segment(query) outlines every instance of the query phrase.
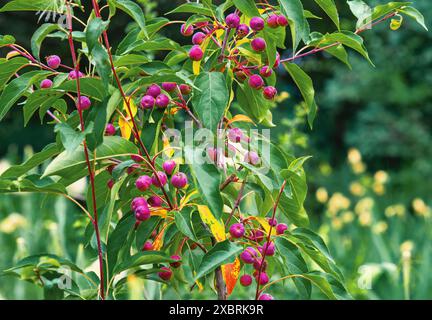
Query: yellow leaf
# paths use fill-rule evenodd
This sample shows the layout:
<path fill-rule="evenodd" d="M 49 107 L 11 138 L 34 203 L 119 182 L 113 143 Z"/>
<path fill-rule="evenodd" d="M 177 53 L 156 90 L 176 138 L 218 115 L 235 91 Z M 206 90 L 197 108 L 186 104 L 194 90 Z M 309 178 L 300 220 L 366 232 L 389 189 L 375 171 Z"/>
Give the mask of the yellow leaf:
<path fill-rule="evenodd" d="M 6 60 L 8 60 L 14 57 L 19 56 L 20 56 L 20 53 L 16 51 L 10 51 L 6 56 Z"/>
<path fill-rule="evenodd" d="M 200 71 L 201 60 L 199 61 L 193 61 L 192 65 L 193 69 L 193 74 L 195 75 L 199 75 Z"/>
<path fill-rule="evenodd" d="M 171 223 L 166 223 L 162 228 L 158 235 L 156 237 L 154 241 L 153 247 L 153 251 L 154 249 L 156 251 L 161 249 L 163 245 L 163 240 L 165 232 L 167 228 Z"/>
<path fill-rule="evenodd" d="M 218 242 L 220 242 L 226 240 L 226 236 L 225 229 L 224 225 L 221 220 L 217 220 L 212 213 L 208 207 L 203 205 L 197 205 L 198 210 L 203 221 L 205 223 L 208 225 L 213 235 Z"/>
<path fill-rule="evenodd" d="M 223 278 L 224 278 L 227 290 L 227 295 L 230 296 L 235 287 L 240 273 L 240 261 L 237 257 L 234 263 L 228 264 L 226 264 L 222 266 L 222 270 Z"/>
<path fill-rule="evenodd" d="M 265 218 L 259 217 L 251 217 L 251 219 L 258 221 L 263 228 L 267 236 L 270 230 L 270 226 L 268 222 Z M 272 235 L 276 235 L 276 231 L 275 228 L 272 228 Z"/>
<path fill-rule="evenodd" d="M 151 215 L 154 216 L 159 216 L 163 218 L 166 218 L 167 216 L 168 210 L 164 209 L 158 209 L 151 211 Z"/>
<path fill-rule="evenodd" d="M 231 119 L 228 121 L 228 124 L 231 124 L 237 122 L 246 122 L 254 124 L 256 126 L 252 119 L 251 120 L 248 116 L 241 114 L 237 114 L 239 115 L 236 115 Z"/>
<path fill-rule="evenodd" d="M 126 139 L 129 139 L 131 135 L 132 131 L 132 124 L 130 121 L 126 121 L 123 117 L 120 117 L 119 121 L 119 125 L 122 137 Z"/>
<path fill-rule="evenodd" d="M 128 121 L 129 120 L 133 117 L 137 114 L 137 110 L 138 110 L 136 105 L 134 101 L 129 97 L 127 97 L 132 114 L 132 117 L 131 116 L 128 109 L 126 102 L 127 101 L 124 101 L 123 106 L 123 108 L 127 114 Z"/>
<path fill-rule="evenodd" d="M 187 195 L 181 200 L 179 209 L 182 210 L 184 207 L 189 201 L 191 197 L 198 193 L 196 190 Z"/>

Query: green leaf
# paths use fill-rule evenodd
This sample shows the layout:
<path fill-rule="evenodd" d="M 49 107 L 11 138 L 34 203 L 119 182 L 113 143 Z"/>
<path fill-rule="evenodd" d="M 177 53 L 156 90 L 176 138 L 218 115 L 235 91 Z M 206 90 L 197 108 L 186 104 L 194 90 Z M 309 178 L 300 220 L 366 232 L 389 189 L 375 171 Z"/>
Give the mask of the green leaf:
<path fill-rule="evenodd" d="M 261 16 L 256 5 L 254 0 L 233 0 L 234 5 L 244 14 L 249 17 Z"/>
<path fill-rule="evenodd" d="M 0 122 L 7 113 L 19 99 L 27 90 L 30 86 L 39 80 L 43 79 L 50 72 L 38 71 L 32 71 L 25 74 L 11 81 L 5 88 L 0 97 Z"/>
<path fill-rule="evenodd" d="M 101 101 L 103 100 L 107 93 L 103 83 L 101 80 L 96 78 L 85 77 L 80 79 L 81 94 L 95 99 Z M 55 89 L 64 90 L 68 92 L 72 92 L 77 93 L 77 84 L 76 80 L 70 80 L 65 82 Z"/>
<path fill-rule="evenodd" d="M 256 90 L 252 88 L 246 84 L 238 84 L 236 94 L 239 105 L 247 115 L 260 124 L 264 120 L 267 115 L 267 112 L 269 108 L 269 102 L 263 96 L 261 90 Z"/>
<path fill-rule="evenodd" d="M 24 66 L 29 63 L 28 59 L 22 57 L 18 57 L 10 60 L 0 60 L 0 92 L 11 78 Z"/>
<path fill-rule="evenodd" d="M 134 255 L 130 257 L 114 268 L 114 274 L 117 274 L 123 271 L 134 268 L 144 265 L 175 262 L 171 258 L 164 253 L 160 251 L 144 251 L 146 252 L 141 252 Z"/>
<path fill-rule="evenodd" d="M 73 153 L 63 152 L 51 162 L 44 172 L 44 176 L 58 175 L 60 176 L 67 177 L 68 175 L 78 171 L 85 166 L 85 158 L 83 150 L 79 150 Z M 136 154 L 138 151 L 136 146 L 132 142 L 117 136 L 113 136 L 111 137 L 104 137 L 104 142 L 96 150 L 96 160 L 100 160 L 104 159 L 132 154 Z M 93 156 L 91 153 L 90 157 L 92 162 Z"/>
<path fill-rule="evenodd" d="M 381 5 L 374 7 L 372 14 L 372 21 L 374 21 L 391 13 L 403 7 L 408 6 L 412 4 L 411 2 L 389 2 L 389 3 Z"/>
<path fill-rule="evenodd" d="M 285 266 L 290 274 L 295 274 L 306 273 L 309 271 L 306 263 L 297 247 L 286 239 L 282 237 L 278 237 L 275 242 L 277 250 L 279 251 L 282 258 Z M 311 292 L 311 286 L 310 282 L 304 279 L 300 278 L 293 278 L 294 283 L 302 297 L 307 299 L 310 298 Z"/>
<path fill-rule="evenodd" d="M 176 7 L 176 8 L 166 14 L 183 13 L 192 13 L 205 15 L 213 18 L 213 14 L 212 10 L 202 4 L 198 3 L 186 3 Z"/>
<path fill-rule="evenodd" d="M 305 43 L 308 41 L 310 29 L 304 11 L 303 6 L 300 0 L 278 0 L 280 4 L 283 13 L 289 20 L 291 24 L 291 30 L 293 45 L 294 52 L 302 39 Z"/>
<path fill-rule="evenodd" d="M 9 35 L 0 35 L 0 46 L 4 46 L 12 44 L 14 44 L 16 40 L 13 36 Z"/>
<path fill-rule="evenodd" d="M 25 174 L 36 167 L 40 165 L 47 160 L 51 158 L 60 152 L 59 148 L 56 143 L 53 143 L 48 145 L 41 151 L 35 154 L 25 162 L 22 164 L 9 167 L 0 177 L 5 179 L 12 178 L 17 178 Z"/>
<path fill-rule="evenodd" d="M 350 297 L 343 285 L 335 279 L 330 275 L 324 273 L 318 272 L 311 272 L 306 274 L 300 275 L 307 279 L 315 286 L 321 290 L 321 292 L 325 294 L 329 299 L 336 300 L 340 299 L 344 300 L 346 299 L 350 299 Z"/>
<path fill-rule="evenodd" d="M 218 267 L 224 264 L 233 262 L 236 256 L 241 252 L 243 248 L 228 240 L 222 241 L 224 242 L 219 242 L 211 249 L 205 254 L 197 271 L 195 279 L 196 280 L 208 274 L 214 270 Z"/>
<path fill-rule="evenodd" d="M 426 30 L 428 31 L 428 29 L 425 23 L 425 21 L 424 17 L 416 8 L 409 6 L 407 7 L 405 7 L 399 10 L 399 12 L 404 14 L 412 18 L 418 23 Z"/>
<path fill-rule="evenodd" d="M 138 4 L 132 1 L 128 0 L 111 0 L 112 3 L 119 9 L 123 11 L 135 20 L 146 36 L 147 34 L 146 25 L 144 12 Z"/>
<path fill-rule="evenodd" d="M 40 51 L 41 45 L 43 41 L 47 36 L 48 35 L 55 30 L 60 30 L 60 28 L 58 24 L 45 23 L 39 27 L 33 35 L 31 39 L 31 46 L 32 52 L 34 56 L 37 60 L 40 60 Z"/>
<path fill-rule="evenodd" d="M 199 89 L 194 91 L 192 102 L 195 112 L 204 126 L 214 132 L 216 131 L 217 127 L 223 116 L 226 107 L 227 107 L 229 99 L 229 94 L 225 77 L 221 72 L 206 72 L 200 74 L 195 80 L 194 85 Z"/>
<path fill-rule="evenodd" d="M 334 0 L 315 0 L 315 1 L 331 19 L 338 29 L 340 29 L 339 21 L 339 17 L 336 5 L 335 6 Z"/>
<path fill-rule="evenodd" d="M 58 123 L 55 127 L 55 132 L 59 132 L 62 144 L 66 151 L 66 153 L 70 153 L 75 151 L 81 144 L 84 140 L 86 135 L 92 131 L 92 126 L 87 126 L 84 132 L 78 131 L 73 128 L 67 123 L 63 122 L 64 123 Z"/>
<path fill-rule="evenodd" d="M 317 110 L 317 106 L 315 100 L 315 91 L 313 85 L 312 80 L 298 65 L 291 63 L 284 63 L 284 66 L 296 84 L 300 91 L 305 101 L 308 108 L 308 121 L 311 128 L 313 127 L 313 122 L 315 118 Z"/>
<path fill-rule="evenodd" d="M 187 207 L 181 211 L 175 213 L 175 222 L 177 227 L 183 235 L 187 236 L 190 239 L 196 242 L 198 241 L 192 226 L 191 209 L 190 211 Z"/>
<path fill-rule="evenodd" d="M 14 0 L 5 4 L 0 10 L 0 12 L 19 11 L 50 11 L 58 13 L 64 13 L 66 8 L 67 7 L 58 5 L 58 0 L 31 0 L 33 1 L 25 0 Z"/>
<path fill-rule="evenodd" d="M 63 93 L 55 90 L 44 89 L 38 90 L 33 92 L 28 98 L 24 105 L 23 109 L 24 121 L 24 126 L 26 126 L 33 115 L 39 108 L 43 108 L 46 106 L 49 108 L 52 104 L 64 95 Z"/>
<path fill-rule="evenodd" d="M 219 188 L 221 182 L 220 173 L 213 164 L 205 163 L 201 163 L 207 159 L 198 160 L 203 154 L 203 150 L 198 148 L 194 149 L 186 145 L 184 152 L 186 158 L 186 162 L 190 167 L 194 177 L 196 180 L 200 191 L 203 198 L 207 203 L 214 216 L 218 219 L 222 216 L 223 203 Z"/>
<path fill-rule="evenodd" d="M 66 194 L 66 189 L 62 184 L 55 182 L 52 178 L 48 177 L 42 178 L 38 175 L 30 175 L 23 178 L 15 181 L 7 180 L 2 180 L 2 183 L 0 183 L 0 193 L 25 192 L 57 193 Z"/>
<path fill-rule="evenodd" d="M 358 35 L 354 33 L 347 31 L 341 31 L 343 32 L 339 32 L 325 35 L 325 37 L 326 41 L 331 42 L 337 42 L 351 48 L 359 53 L 373 66 L 374 66 L 373 62 L 370 59 L 367 51 L 363 43 L 363 38 Z"/>

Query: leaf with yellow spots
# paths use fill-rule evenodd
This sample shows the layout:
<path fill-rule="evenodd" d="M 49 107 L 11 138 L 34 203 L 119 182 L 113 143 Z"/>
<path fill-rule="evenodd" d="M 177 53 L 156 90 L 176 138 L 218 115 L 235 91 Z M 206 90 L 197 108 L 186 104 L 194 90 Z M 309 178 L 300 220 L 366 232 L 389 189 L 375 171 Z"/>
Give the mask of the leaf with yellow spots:
<path fill-rule="evenodd" d="M 235 287 L 240 274 L 240 261 L 237 257 L 234 262 L 230 264 L 226 264 L 222 266 L 222 272 L 225 283 L 226 283 L 227 293 L 228 297 L 231 294 Z"/>
<path fill-rule="evenodd" d="M 208 207 L 209 206 L 201 205 L 197 205 L 198 210 L 200 214 L 200 216 L 203 222 L 208 225 L 213 235 L 218 242 L 220 242 L 226 240 L 226 236 L 225 229 L 224 225 L 221 220 L 217 220 L 212 213 Z"/>

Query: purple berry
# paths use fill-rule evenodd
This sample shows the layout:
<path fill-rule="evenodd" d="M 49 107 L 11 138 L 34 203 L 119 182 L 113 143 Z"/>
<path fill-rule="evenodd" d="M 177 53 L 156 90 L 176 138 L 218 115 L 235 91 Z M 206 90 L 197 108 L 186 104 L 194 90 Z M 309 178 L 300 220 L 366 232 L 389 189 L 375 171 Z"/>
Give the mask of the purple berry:
<path fill-rule="evenodd" d="M 274 299 L 274 297 L 269 294 L 265 293 L 260 295 L 258 300 L 265 301 L 275 300 Z"/>
<path fill-rule="evenodd" d="M 264 85 L 264 81 L 261 76 L 257 75 L 253 75 L 249 77 L 248 83 L 251 88 L 257 89 L 261 89 Z"/>
<path fill-rule="evenodd" d="M 167 181 L 167 177 L 165 173 L 161 171 L 157 172 L 157 177 L 154 173 L 152 177 L 152 182 L 154 186 L 159 187 L 166 185 Z"/>
<path fill-rule="evenodd" d="M 40 85 L 41 89 L 47 89 L 52 87 L 53 86 L 53 82 L 49 79 L 46 79 L 42 81 Z"/>
<path fill-rule="evenodd" d="M 111 136 L 115 135 L 116 131 L 116 129 L 114 125 L 110 123 L 109 122 L 106 126 L 105 131 L 105 135 L 107 136 Z"/>
<path fill-rule="evenodd" d="M 263 241 L 264 237 L 264 232 L 258 229 L 257 230 L 253 230 L 252 233 L 252 239 L 257 242 L 259 242 Z"/>
<path fill-rule="evenodd" d="M 185 84 L 181 84 L 180 86 L 180 90 L 183 95 L 188 95 L 192 92 L 192 88 L 190 86 Z"/>
<path fill-rule="evenodd" d="M 151 214 L 147 204 L 146 204 L 136 208 L 135 213 L 135 217 L 137 221 L 144 221 L 148 220 L 151 216 Z"/>
<path fill-rule="evenodd" d="M 90 108 L 91 106 L 91 101 L 88 97 L 84 96 L 81 96 L 77 105 L 77 109 L 80 111 L 86 110 Z"/>
<path fill-rule="evenodd" d="M 244 158 L 244 162 L 246 162 L 253 165 L 257 165 L 260 161 L 260 158 L 256 152 L 252 151 L 246 153 Z"/>
<path fill-rule="evenodd" d="M 262 247 L 258 247 L 258 250 L 264 255 L 264 249 L 266 253 L 265 254 L 267 256 L 273 256 L 275 252 L 275 246 L 273 242 L 267 243 L 269 242 L 265 242 L 263 246 Z"/>
<path fill-rule="evenodd" d="M 68 76 L 68 80 L 73 80 L 77 79 L 77 73 L 74 69 L 73 71 L 70 71 Z M 78 78 L 80 78 L 84 77 L 84 74 L 82 72 L 78 71 Z"/>
<path fill-rule="evenodd" d="M 149 95 L 155 98 L 161 94 L 161 88 L 156 84 L 152 84 L 147 88 L 146 95 Z"/>
<path fill-rule="evenodd" d="M 263 263 L 262 259 L 257 259 L 253 264 L 253 268 L 258 271 L 260 270 L 261 266 L 262 265 L 263 265 L 262 269 L 263 271 L 266 270 L 267 266 L 267 261 L 264 261 Z"/>
<path fill-rule="evenodd" d="M 157 107 L 162 108 L 166 108 L 169 104 L 170 100 L 168 96 L 164 94 L 159 94 L 161 95 L 157 96 L 156 101 L 155 103 Z"/>
<path fill-rule="evenodd" d="M 233 13 L 232 13 L 228 15 L 225 20 L 227 26 L 230 28 L 234 29 L 238 27 L 240 23 L 240 18 L 237 14 Z"/>
<path fill-rule="evenodd" d="M 278 16 L 277 17 L 277 22 L 279 26 L 286 27 L 288 25 L 288 21 L 286 17 L 284 15 L 280 15 Z"/>
<path fill-rule="evenodd" d="M 265 272 L 261 272 L 261 274 L 257 275 L 256 279 L 259 283 L 260 285 L 264 285 L 268 283 L 269 282 L 269 278 L 267 274 Z M 258 277 L 259 275 L 259 279 Z"/>
<path fill-rule="evenodd" d="M 147 202 L 145 198 L 143 197 L 137 197 L 133 199 L 131 205 L 131 210 L 134 211 L 138 208 L 138 207 L 147 205 Z"/>
<path fill-rule="evenodd" d="M 268 26 L 271 28 L 277 28 L 279 25 L 277 19 L 278 21 L 278 16 L 274 14 L 272 14 L 272 15 L 268 17 L 267 22 Z"/>
<path fill-rule="evenodd" d="M 161 270 L 164 270 L 158 273 L 158 275 L 161 279 L 165 281 L 169 281 L 171 279 L 172 275 L 172 270 L 170 268 L 166 267 L 162 267 Z"/>
<path fill-rule="evenodd" d="M 171 258 L 172 260 L 176 260 L 176 262 L 174 262 L 170 263 L 170 266 L 174 268 L 179 268 L 181 265 L 181 257 L 178 255 L 172 255 Z"/>
<path fill-rule="evenodd" d="M 265 50 L 266 48 L 266 43 L 264 39 L 259 37 L 252 40 L 251 45 L 252 49 L 257 52 L 261 52 Z"/>
<path fill-rule="evenodd" d="M 253 264 L 258 254 L 254 248 L 252 247 L 248 247 L 240 254 L 240 258 L 244 263 L 249 264 Z"/>
<path fill-rule="evenodd" d="M 143 246 L 142 251 L 149 251 L 153 250 L 153 245 L 151 241 L 149 240 L 148 242 L 147 240 Z"/>
<path fill-rule="evenodd" d="M 264 88 L 263 93 L 264 98 L 268 100 L 273 100 L 277 94 L 277 89 L 275 87 L 271 86 L 268 86 Z"/>
<path fill-rule="evenodd" d="M 204 41 L 206 37 L 206 35 L 202 32 L 198 32 L 194 34 L 192 38 L 192 43 L 195 45 L 201 45 Z"/>
<path fill-rule="evenodd" d="M 153 96 L 149 95 L 145 95 L 141 100 L 140 104 L 143 109 L 152 109 L 154 107 L 155 103 L 155 98 Z"/>
<path fill-rule="evenodd" d="M 59 67 L 61 64 L 61 60 L 59 56 L 55 55 L 52 55 L 46 58 L 47 64 L 50 68 L 55 69 L 59 68 Z"/>
<path fill-rule="evenodd" d="M 281 223 L 276 226 L 276 233 L 279 235 L 286 233 L 285 232 L 288 228 L 287 224 Z"/>
<path fill-rule="evenodd" d="M 241 285 L 245 287 L 249 286 L 250 284 L 251 286 L 252 281 L 252 277 L 249 275 L 243 275 L 242 277 L 241 275 L 240 281 Z"/>
<path fill-rule="evenodd" d="M 250 30 L 249 26 L 248 26 L 245 24 L 241 24 L 237 27 L 237 31 L 236 32 L 238 37 L 241 39 L 245 37 L 249 34 Z"/>
<path fill-rule="evenodd" d="M 260 17 L 253 17 L 250 21 L 250 26 L 252 30 L 257 31 L 262 31 L 260 30 L 264 29 L 265 24 L 264 20 Z"/>
<path fill-rule="evenodd" d="M 178 172 L 172 176 L 171 181 L 172 184 L 175 188 L 180 189 L 184 188 L 188 183 L 188 179 L 186 175 L 187 174 L 181 173 L 183 172 Z"/>
<path fill-rule="evenodd" d="M 158 196 L 153 196 L 149 197 L 147 201 L 150 206 L 153 207 L 161 207 L 163 202 L 162 200 L 163 199 Z"/>
<path fill-rule="evenodd" d="M 151 187 L 152 183 L 152 178 L 148 176 L 144 175 L 145 176 L 141 176 L 136 180 L 135 185 L 137 189 L 141 191 L 145 191 L 149 189 Z"/>
<path fill-rule="evenodd" d="M 167 91 L 168 92 L 172 92 L 176 89 L 177 85 L 175 82 L 163 82 L 162 85 L 163 90 Z"/>
<path fill-rule="evenodd" d="M 182 24 L 180 30 L 181 34 L 184 36 L 190 36 L 192 35 L 194 31 L 194 27 L 191 25 L 189 25 L 186 29 L 186 24 Z"/>
<path fill-rule="evenodd" d="M 200 46 L 196 45 L 195 45 L 190 49 L 189 54 L 189 58 L 194 61 L 200 61 L 203 57 L 204 54 Z"/>
<path fill-rule="evenodd" d="M 266 78 L 271 76 L 273 72 L 273 70 L 268 66 L 263 66 L 260 70 L 260 74 L 261 76 Z"/>
<path fill-rule="evenodd" d="M 236 223 L 231 226 L 229 230 L 230 233 L 233 238 L 239 238 L 243 237 L 245 233 L 245 229 L 243 224 L 241 223 Z"/>
<path fill-rule="evenodd" d="M 107 183 L 108 188 L 111 189 L 113 188 L 115 182 L 113 181 L 115 180 L 110 179 Z"/>
<path fill-rule="evenodd" d="M 171 175 L 176 167 L 177 164 L 176 163 L 174 160 L 168 160 L 164 162 L 162 166 L 163 169 L 167 175 Z"/>
<path fill-rule="evenodd" d="M 235 143 L 239 143 L 243 137 L 243 133 L 241 129 L 239 128 L 232 128 L 234 129 L 230 129 L 228 133 L 228 138 L 231 142 Z"/>

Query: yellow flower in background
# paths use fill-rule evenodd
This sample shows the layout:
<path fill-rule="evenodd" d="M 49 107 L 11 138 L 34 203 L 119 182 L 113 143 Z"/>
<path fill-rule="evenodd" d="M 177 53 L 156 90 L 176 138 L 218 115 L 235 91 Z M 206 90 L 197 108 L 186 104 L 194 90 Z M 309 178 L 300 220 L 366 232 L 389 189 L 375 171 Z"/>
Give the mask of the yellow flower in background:
<path fill-rule="evenodd" d="M 359 162 L 352 164 L 352 168 L 354 173 L 357 174 L 361 174 L 365 172 L 366 170 L 366 165 L 362 162 Z"/>
<path fill-rule="evenodd" d="M 328 198 L 328 194 L 327 190 L 323 187 L 321 187 L 317 189 L 316 194 L 316 199 L 319 201 L 317 202 L 323 203 L 327 202 Z"/>
<path fill-rule="evenodd" d="M 379 171 L 377 171 L 374 176 L 375 181 L 381 184 L 386 184 L 389 178 L 388 174 L 385 171 L 381 170 Z"/>
<path fill-rule="evenodd" d="M 280 93 L 279 93 L 276 98 L 275 101 L 278 103 L 280 103 L 290 98 L 290 96 L 288 92 L 284 91 Z"/>
<path fill-rule="evenodd" d="M 365 193 L 365 189 L 362 185 L 361 183 L 357 182 L 352 182 L 349 187 L 351 194 L 352 194 L 359 197 L 364 195 Z"/>
<path fill-rule="evenodd" d="M 414 242 L 409 240 L 403 242 L 400 247 L 400 252 L 401 250 L 402 255 L 404 255 L 407 253 L 409 253 L 410 255 L 414 248 Z"/>
<path fill-rule="evenodd" d="M 373 185 L 373 191 L 378 195 L 383 195 L 385 192 L 385 187 L 382 183 L 376 182 Z"/>
<path fill-rule="evenodd" d="M 322 163 L 321 165 L 320 163 L 319 169 L 321 174 L 325 176 L 329 176 L 332 172 L 332 170 L 331 166 L 327 163 Z"/>
<path fill-rule="evenodd" d="M 380 221 L 374 225 L 372 231 L 377 234 L 381 234 L 387 231 L 388 227 L 387 223 L 384 221 Z"/>
<path fill-rule="evenodd" d="M 348 152 L 348 160 L 351 164 L 355 164 L 361 162 L 362 158 L 361 154 L 359 150 L 355 148 L 350 148 Z"/>
<path fill-rule="evenodd" d="M 340 193 L 336 193 L 332 195 L 332 196 L 329 200 L 328 205 L 328 209 L 330 213 L 335 214 L 341 210 L 345 210 L 349 208 L 351 203 L 349 199 L 342 194 Z"/>
<path fill-rule="evenodd" d="M 345 223 L 351 223 L 354 219 L 354 213 L 351 211 L 347 211 L 345 212 L 341 215 L 342 222 L 343 221 Z"/>
<path fill-rule="evenodd" d="M 333 229 L 338 230 L 339 230 L 343 227 L 343 223 L 341 219 L 337 217 L 336 217 L 332 219 L 332 225 Z"/>
<path fill-rule="evenodd" d="M 366 197 L 358 201 L 355 207 L 355 213 L 359 215 L 364 212 L 370 212 L 372 209 L 374 205 L 374 201 L 373 199 L 369 197 Z"/>
<path fill-rule="evenodd" d="M 372 212 L 370 211 L 364 211 L 360 213 L 359 217 L 359 221 L 360 225 L 365 226 L 370 226 L 372 223 Z"/>
<path fill-rule="evenodd" d="M 11 214 L 1 221 L 0 222 L 0 232 L 7 233 L 5 234 L 10 234 L 14 232 L 18 229 L 23 228 L 27 225 L 27 220 L 25 217 L 18 213 L 11 213 Z"/>
<path fill-rule="evenodd" d="M 404 205 L 400 204 L 396 204 L 388 207 L 385 210 L 385 215 L 388 217 L 398 216 L 401 217 L 405 215 L 406 211 L 406 209 Z"/>
<path fill-rule="evenodd" d="M 418 198 L 417 198 L 413 200 L 412 205 L 413 208 L 416 214 L 418 214 L 419 216 L 423 216 L 426 217 L 430 215 L 430 209 L 422 199 Z"/>

